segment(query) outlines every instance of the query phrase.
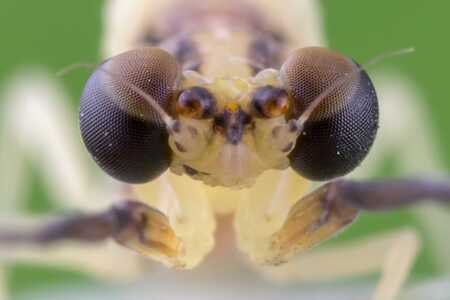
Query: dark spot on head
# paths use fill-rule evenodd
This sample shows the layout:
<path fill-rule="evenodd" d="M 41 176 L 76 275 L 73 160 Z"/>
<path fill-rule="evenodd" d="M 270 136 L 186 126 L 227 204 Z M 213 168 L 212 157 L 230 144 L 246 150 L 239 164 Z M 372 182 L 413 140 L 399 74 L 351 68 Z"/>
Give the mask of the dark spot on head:
<path fill-rule="evenodd" d="M 142 38 L 141 39 L 144 44 L 152 45 L 156 45 L 162 42 L 162 39 L 156 32 L 152 31 L 146 31 Z"/>
<path fill-rule="evenodd" d="M 182 65 L 185 70 L 191 70 L 198 71 L 201 65 L 201 57 L 199 53 L 198 49 L 194 42 L 190 39 L 185 37 L 179 39 L 176 43 L 174 54 L 179 63 Z"/>
<path fill-rule="evenodd" d="M 184 170 L 189 176 L 193 176 L 198 174 L 199 172 L 193 168 L 190 167 L 186 165 L 183 165 Z"/>
<path fill-rule="evenodd" d="M 174 122 L 170 128 L 170 130 L 171 130 L 175 133 L 179 133 L 181 128 L 181 126 L 180 128 L 181 124 L 178 120 Z"/>
<path fill-rule="evenodd" d="M 183 165 L 183 168 L 186 174 L 190 176 L 194 176 L 199 174 L 204 175 L 209 175 L 209 173 L 203 172 L 201 172 L 187 165 Z"/>
<path fill-rule="evenodd" d="M 224 134 L 228 142 L 234 145 L 238 144 L 241 141 L 245 126 L 252 124 L 252 117 L 244 111 L 240 109 L 235 112 L 231 112 L 226 110 L 220 115 L 216 116 L 214 120 L 214 126 L 215 130 L 219 132 Z"/>
<path fill-rule="evenodd" d="M 251 66 L 254 73 L 257 73 L 263 69 L 268 68 L 273 68 L 278 69 L 281 64 L 281 58 L 282 40 L 279 36 L 271 34 L 265 33 L 259 35 L 250 43 L 248 51 L 248 57 L 250 61 L 254 62 L 254 65 Z"/>
<path fill-rule="evenodd" d="M 181 115 L 192 118 L 199 119 L 203 119 L 212 118 L 216 110 L 216 101 L 214 97 L 210 91 L 203 87 L 193 86 L 195 87 L 190 87 L 181 91 L 179 94 L 175 104 L 175 110 L 176 114 Z"/>

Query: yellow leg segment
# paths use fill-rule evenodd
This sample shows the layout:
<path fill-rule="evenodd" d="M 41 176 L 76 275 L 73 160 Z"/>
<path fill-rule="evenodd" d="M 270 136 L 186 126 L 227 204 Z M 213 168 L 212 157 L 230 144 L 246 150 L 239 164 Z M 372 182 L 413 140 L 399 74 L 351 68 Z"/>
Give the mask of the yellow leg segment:
<path fill-rule="evenodd" d="M 249 254 L 250 258 L 258 264 L 275 265 L 287 261 L 297 253 L 311 247 L 334 234 L 353 221 L 358 211 L 353 208 L 345 206 L 327 207 L 327 197 L 333 197 L 333 185 L 326 185 L 298 200 L 307 191 L 308 183 L 290 169 L 285 171 L 272 171 L 264 173 L 252 188 L 243 191 L 236 214 L 235 226 L 237 231 L 239 245 L 243 251 Z"/>
<path fill-rule="evenodd" d="M 143 202 L 159 211 L 157 218 L 149 216 L 149 220 L 159 220 L 161 224 L 166 223 L 167 230 L 172 231 L 180 243 L 180 248 L 168 256 L 163 253 L 152 257 L 170 266 L 189 269 L 194 267 L 200 263 L 203 259 L 212 249 L 214 245 L 215 218 L 202 183 L 191 179 L 186 176 L 178 176 L 168 171 L 157 179 L 147 184 L 134 186 L 132 191 L 138 200 Z M 161 229 L 161 233 L 165 230 Z"/>

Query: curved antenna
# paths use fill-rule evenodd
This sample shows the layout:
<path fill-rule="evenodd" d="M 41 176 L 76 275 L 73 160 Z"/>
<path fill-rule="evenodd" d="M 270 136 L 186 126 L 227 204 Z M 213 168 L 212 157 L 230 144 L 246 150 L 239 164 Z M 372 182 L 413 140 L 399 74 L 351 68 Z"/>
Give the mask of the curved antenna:
<path fill-rule="evenodd" d="M 140 96 L 156 111 L 163 121 L 168 129 L 173 128 L 176 122 L 157 102 L 153 97 L 148 94 L 143 90 L 134 84 L 125 80 L 121 78 L 116 74 L 107 70 L 100 65 L 100 66 L 94 64 L 84 63 L 76 63 L 67 66 L 58 71 L 55 75 L 59 77 L 64 76 L 73 71 L 81 68 L 91 70 L 96 68 L 121 84 L 129 88 Z"/>
<path fill-rule="evenodd" d="M 143 90 L 134 84 L 125 80 L 121 79 L 118 75 L 103 68 L 99 66 L 99 70 L 125 86 L 129 88 L 143 98 L 160 116 L 168 129 L 173 128 L 175 121 L 157 102 L 153 97 L 148 94 Z"/>
<path fill-rule="evenodd" d="M 96 69 L 99 65 L 97 64 L 81 62 L 77 63 L 75 63 L 68 65 L 57 71 L 55 75 L 58 77 L 62 77 L 76 70 L 81 69 L 85 69 L 92 70 Z"/>
<path fill-rule="evenodd" d="M 337 89 L 347 83 L 354 78 L 354 76 L 358 74 L 366 68 L 386 59 L 399 56 L 405 55 L 413 52 L 416 50 L 411 47 L 390 52 L 383 53 L 373 58 L 365 63 L 361 65 L 355 70 L 351 72 L 346 74 L 341 78 L 337 80 L 320 94 L 316 97 L 303 113 L 299 117 L 296 122 L 300 132 L 303 129 L 305 124 L 309 119 L 311 115 L 314 111 L 321 103 L 328 96 Z"/>

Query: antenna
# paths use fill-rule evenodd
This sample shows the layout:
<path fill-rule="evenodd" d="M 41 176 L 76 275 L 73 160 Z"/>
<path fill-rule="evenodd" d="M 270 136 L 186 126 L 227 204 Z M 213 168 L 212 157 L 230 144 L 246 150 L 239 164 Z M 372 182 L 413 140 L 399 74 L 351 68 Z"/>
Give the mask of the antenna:
<path fill-rule="evenodd" d="M 383 53 L 373 58 L 360 66 L 355 70 L 347 74 L 343 77 L 337 80 L 324 91 L 316 97 L 303 113 L 299 117 L 296 122 L 299 128 L 300 133 L 303 129 L 305 124 L 309 119 L 311 115 L 315 110 L 322 102 L 328 96 L 337 89 L 342 86 L 346 83 L 353 79 L 354 76 L 358 74 L 366 68 L 370 66 L 374 65 L 386 59 L 399 56 L 405 55 L 414 52 L 415 50 L 413 47 Z"/>

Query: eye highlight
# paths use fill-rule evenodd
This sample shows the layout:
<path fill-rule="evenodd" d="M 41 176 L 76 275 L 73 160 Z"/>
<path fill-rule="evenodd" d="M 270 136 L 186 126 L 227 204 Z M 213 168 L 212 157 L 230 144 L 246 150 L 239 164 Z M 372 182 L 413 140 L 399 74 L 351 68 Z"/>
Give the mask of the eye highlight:
<path fill-rule="evenodd" d="M 176 114 L 190 118 L 197 119 L 203 119 L 212 118 L 216 110 L 216 103 L 214 98 L 212 94 L 206 89 L 202 87 L 193 87 L 186 89 L 180 93 L 176 102 L 175 107 Z"/>
<path fill-rule="evenodd" d="M 278 117 L 284 115 L 288 112 L 289 108 L 289 98 L 287 92 L 283 89 L 268 85 L 259 88 L 255 91 L 252 100 L 252 109 L 256 116 L 262 118 L 271 118 Z"/>

